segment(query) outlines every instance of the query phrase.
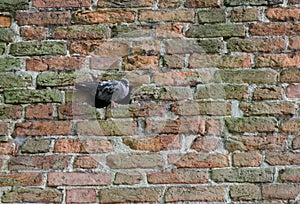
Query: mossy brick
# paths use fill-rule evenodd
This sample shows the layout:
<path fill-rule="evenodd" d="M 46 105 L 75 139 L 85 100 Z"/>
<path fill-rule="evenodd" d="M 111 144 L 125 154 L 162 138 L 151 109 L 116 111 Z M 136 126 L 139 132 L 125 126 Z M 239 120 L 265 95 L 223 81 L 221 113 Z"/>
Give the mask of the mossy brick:
<path fill-rule="evenodd" d="M 59 73 L 53 72 L 42 72 L 44 73 L 40 73 L 37 77 L 37 86 L 42 87 L 49 87 L 60 86 L 64 86 L 73 85 L 77 75 L 75 72 L 68 73 L 64 72 Z"/>
<path fill-rule="evenodd" d="M 212 23 L 225 22 L 226 20 L 226 14 L 224 9 L 215 8 L 217 9 L 203 10 L 198 12 L 198 19 L 199 23 Z"/>
<path fill-rule="evenodd" d="M 131 38 L 150 37 L 152 32 L 153 32 L 151 27 L 149 26 L 145 26 L 127 25 L 116 25 L 111 28 L 111 37 L 116 37 Z"/>
<path fill-rule="evenodd" d="M 227 6 L 240 6 L 251 5 L 255 6 L 270 5 L 277 5 L 283 3 L 283 0 L 225 0 L 224 3 Z"/>
<path fill-rule="evenodd" d="M 1 58 L 0 61 L 0 72 L 4 72 L 11 71 L 19 70 L 21 65 L 21 63 L 20 59 L 16 58 Z"/>
<path fill-rule="evenodd" d="M 149 7 L 153 6 L 154 2 L 154 0 L 132 0 L 128 1 L 114 0 L 113 1 L 109 0 L 101 0 L 100 2 L 99 0 L 97 6 L 101 8 L 127 8 L 144 7 Z"/>
<path fill-rule="evenodd" d="M 95 25 L 79 25 L 63 26 L 57 27 L 53 30 L 52 35 L 53 38 L 62 39 L 105 39 L 109 37 L 110 35 L 110 30 L 108 26 L 105 26 L 97 24 Z"/>
<path fill-rule="evenodd" d="M 4 54 L 6 49 L 6 44 L 2 43 L 0 43 L 0 55 Z"/>
<path fill-rule="evenodd" d="M 46 153 L 50 151 L 50 147 L 51 141 L 50 139 L 30 138 L 28 138 L 23 145 L 21 150 L 23 154 L 24 153 L 34 154 L 37 153 Z"/>
<path fill-rule="evenodd" d="M 50 41 L 35 41 L 33 42 L 21 42 L 13 43 L 11 46 L 10 53 L 11 55 L 20 56 L 25 56 L 44 55 L 65 55 L 67 52 L 67 48 L 66 43 L 62 42 Z"/>
<path fill-rule="evenodd" d="M 12 30 L 8 28 L 0 28 L 0 42 L 12 42 L 14 38 L 14 34 Z"/>
<path fill-rule="evenodd" d="M 186 33 L 186 37 L 191 38 L 199 38 L 226 37 L 245 37 L 246 35 L 246 29 L 244 25 L 242 24 L 227 24 L 221 23 L 223 24 L 215 24 L 197 25 L 193 25 L 188 29 Z"/>
<path fill-rule="evenodd" d="M 63 99 L 62 97 L 62 93 L 58 90 L 6 90 L 8 91 L 4 91 L 4 99 L 5 103 L 10 104 L 15 104 L 34 103 L 49 103 L 54 102 L 61 103 Z"/>
<path fill-rule="evenodd" d="M 22 9 L 24 9 L 28 8 L 29 0 L 1 0 L 0 3 L 0 11 L 14 11 Z"/>
<path fill-rule="evenodd" d="M 0 73 L 0 79 L 1 77 L 0 84 L 0 88 L 6 88 L 23 87 L 27 87 L 32 85 L 32 79 L 31 75 L 23 73 L 19 74 L 9 73 Z"/>

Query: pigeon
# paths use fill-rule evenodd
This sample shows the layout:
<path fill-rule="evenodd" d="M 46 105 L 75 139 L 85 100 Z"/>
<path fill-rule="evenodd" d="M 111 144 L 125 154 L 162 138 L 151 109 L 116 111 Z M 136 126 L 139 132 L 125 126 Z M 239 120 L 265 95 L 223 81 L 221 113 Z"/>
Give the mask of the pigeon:
<path fill-rule="evenodd" d="M 106 107 L 110 105 L 113 107 L 115 107 L 117 103 L 121 102 L 126 98 L 128 97 L 130 93 L 129 88 L 129 81 L 125 78 L 123 78 L 119 80 L 111 80 L 100 82 L 82 82 L 75 84 L 75 88 L 77 89 L 85 92 L 95 99 L 95 104 L 94 104 L 96 108 L 102 108 Z"/>

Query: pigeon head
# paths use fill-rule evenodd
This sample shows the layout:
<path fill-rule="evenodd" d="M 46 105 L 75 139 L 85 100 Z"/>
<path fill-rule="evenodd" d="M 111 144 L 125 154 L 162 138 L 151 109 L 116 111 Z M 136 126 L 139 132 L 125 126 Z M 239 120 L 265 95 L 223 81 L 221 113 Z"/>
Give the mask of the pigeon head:
<path fill-rule="evenodd" d="M 126 86 L 127 88 L 129 86 L 129 82 L 126 78 L 122 78 L 121 80 L 120 78 L 120 82 Z"/>

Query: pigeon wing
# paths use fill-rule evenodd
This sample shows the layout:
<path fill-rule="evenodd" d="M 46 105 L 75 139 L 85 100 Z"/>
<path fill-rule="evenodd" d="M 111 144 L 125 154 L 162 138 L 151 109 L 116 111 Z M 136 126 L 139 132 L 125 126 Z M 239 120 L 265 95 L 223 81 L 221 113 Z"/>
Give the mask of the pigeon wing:
<path fill-rule="evenodd" d="M 107 81 L 103 82 L 98 84 L 98 85 L 96 97 L 96 100 L 101 100 L 105 101 L 110 102 L 114 93 L 118 88 L 118 82 L 116 81 Z"/>

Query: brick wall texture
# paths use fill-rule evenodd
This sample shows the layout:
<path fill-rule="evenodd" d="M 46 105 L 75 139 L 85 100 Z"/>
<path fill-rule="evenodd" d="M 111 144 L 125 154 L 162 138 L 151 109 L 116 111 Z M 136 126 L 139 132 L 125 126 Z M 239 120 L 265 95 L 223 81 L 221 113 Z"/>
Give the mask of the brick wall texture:
<path fill-rule="evenodd" d="M 300 0 L 92 0 L 0 0 L 0 203 L 171 203 L 192 202 L 197 203 L 300 204 Z M 75 90 L 74 82 L 119 79 L 125 76 L 131 83 L 131 103 L 111 108 L 96 109 L 89 104 L 84 93 Z M 25 138 L 24 144 L 19 148 L 14 139 Z"/>

